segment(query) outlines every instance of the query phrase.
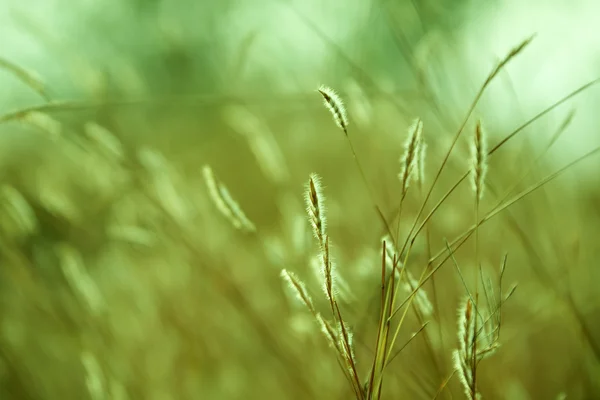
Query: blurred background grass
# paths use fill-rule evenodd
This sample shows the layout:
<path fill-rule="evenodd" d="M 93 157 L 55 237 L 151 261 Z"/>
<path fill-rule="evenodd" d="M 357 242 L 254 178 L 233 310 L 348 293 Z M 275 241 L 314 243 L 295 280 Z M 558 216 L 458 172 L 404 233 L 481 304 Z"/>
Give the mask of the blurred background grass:
<path fill-rule="evenodd" d="M 286 297 L 278 273 L 284 267 L 304 279 L 323 311 L 328 310 L 310 265 L 316 250 L 304 212 L 303 187 L 312 171 L 323 176 L 332 249 L 340 274 L 349 284 L 342 308 L 354 332 L 359 365 L 367 374 L 376 336 L 381 226 L 343 134 L 335 126 L 315 90 L 321 82 L 338 89 L 347 105 L 351 122 L 350 135 L 379 206 L 390 216 L 398 203 L 400 159 L 408 126 L 416 116 L 423 118 L 428 152 L 425 188 L 429 185 L 475 93 L 496 62 L 523 39 L 537 32 L 536 40 L 496 78 L 475 112 L 488 129 L 490 147 L 543 109 L 600 74 L 600 37 L 595 18 L 600 9 L 595 1 L 453 1 L 447 0 L 209 1 L 113 0 L 69 2 L 64 0 L 3 1 L 0 5 L 1 60 L 0 115 L 12 115 L 0 124 L 0 168 L 2 191 L 0 294 L 0 399 L 127 399 L 350 398 L 351 390 L 311 317 Z M 481 364 L 479 385 L 485 399 L 556 399 L 562 392 L 570 399 L 600 399 L 600 298 L 597 291 L 600 224 L 598 158 L 583 162 L 484 225 L 480 233 L 482 265 L 497 274 L 503 254 L 508 253 L 507 285 L 517 281 L 520 287 L 505 307 L 500 352 Z M 489 159 L 488 189 L 481 208 L 487 212 L 516 182 L 520 191 L 598 144 L 599 88 L 592 87 L 523 130 Z M 420 336 L 390 365 L 383 398 L 431 399 L 452 369 L 451 350 L 457 346 L 456 309 L 465 291 L 453 266 L 448 263 L 425 288 L 439 308 L 426 329 L 429 344 Z M 416 274 L 428 259 L 428 242 L 435 254 L 475 221 L 470 187 L 466 182 L 446 202 L 428 226 L 431 240 L 419 239 L 411 256 Z M 257 227 L 257 234 L 244 234 L 232 228 L 211 203 L 201 171 L 208 163 Z M 433 195 L 436 202 L 468 167 L 470 123 Z M 413 189 L 404 208 L 400 231 L 406 234 L 424 197 Z M 464 272 L 476 265 L 472 240 L 455 254 Z M 461 398 L 463 392 L 455 376 L 439 398 Z M 544 149 L 571 111 L 574 119 L 549 151 Z M 420 326 L 415 318 L 402 330 L 402 343 Z M 14 66 L 31 72 L 28 86 L 15 72 Z M 31 89 L 32 80 L 50 102 Z M 10 114 L 37 105 L 37 111 Z M 529 167 L 533 172 L 523 181 L 518 181 Z"/>

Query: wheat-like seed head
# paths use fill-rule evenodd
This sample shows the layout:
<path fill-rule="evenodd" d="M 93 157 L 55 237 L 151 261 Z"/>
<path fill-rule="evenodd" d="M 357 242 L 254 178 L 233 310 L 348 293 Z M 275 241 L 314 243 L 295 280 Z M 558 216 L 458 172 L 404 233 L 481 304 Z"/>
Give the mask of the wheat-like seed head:
<path fill-rule="evenodd" d="M 410 127 L 408 132 L 409 132 L 404 145 L 404 152 L 400 161 L 401 163 L 401 171 L 399 175 L 399 178 L 401 182 L 402 190 L 402 194 L 404 195 L 408 189 L 410 182 L 413 178 L 418 167 L 418 161 L 422 139 L 422 132 L 423 126 L 421 118 L 417 118 Z"/>
<path fill-rule="evenodd" d="M 339 323 L 338 326 L 339 345 L 343 350 L 343 354 L 350 364 L 351 363 L 355 362 L 354 346 L 353 339 L 353 333 L 349 330 L 347 326 L 343 328 L 341 323 Z"/>
<path fill-rule="evenodd" d="M 284 281 L 295 296 L 297 300 L 308 308 L 312 313 L 316 315 L 316 312 L 311 298 L 308 292 L 304 283 L 293 273 L 284 269 L 281 272 L 281 276 Z"/>
<path fill-rule="evenodd" d="M 249 220 L 237 202 L 234 201 L 226 187 L 217 180 L 210 166 L 205 165 L 202 170 L 204 179 L 208 189 L 210 198 L 217 208 L 220 213 L 227 218 L 234 227 L 241 230 L 249 232 L 254 232 L 256 229 L 255 225 Z"/>
<path fill-rule="evenodd" d="M 317 323 L 319 324 L 321 331 L 326 338 L 330 346 L 337 350 L 342 355 L 343 351 L 340 347 L 337 333 L 335 331 L 329 322 L 323 318 L 321 314 L 317 314 L 316 317 Z"/>
<path fill-rule="evenodd" d="M 307 211 L 312 228 L 319 245 L 321 266 L 322 270 L 324 291 L 332 307 L 335 300 L 335 281 L 334 265 L 330 255 L 329 246 L 329 240 L 326 232 L 322 189 L 319 176 L 315 174 L 311 174 L 305 190 L 305 199 Z"/>
<path fill-rule="evenodd" d="M 322 192 L 321 181 L 320 177 L 315 174 L 311 174 L 305 190 L 305 199 L 307 212 L 309 217 L 309 221 L 313 229 L 314 235 L 318 242 L 320 247 L 323 248 L 325 244 L 326 228 L 326 222 L 324 202 L 324 197 Z"/>
<path fill-rule="evenodd" d="M 483 197 L 485 175 L 487 171 L 487 145 L 485 132 L 480 121 L 478 121 L 475 130 L 471 149 L 472 153 L 472 166 L 473 170 L 472 179 L 472 185 L 478 201 Z"/>
<path fill-rule="evenodd" d="M 456 369 L 468 399 L 473 400 L 480 399 L 476 389 L 472 387 L 474 383 L 473 366 L 474 359 L 473 352 L 475 345 L 476 335 L 475 310 L 473 310 L 473 305 L 469 296 L 467 296 L 464 302 L 459 309 L 458 328 L 458 336 L 459 344 L 458 349 L 454 351 L 453 355 L 455 368 Z"/>
<path fill-rule="evenodd" d="M 343 130 L 346 135 L 347 133 L 347 128 L 349 124 L 345 107 L 343 102 L 338 94 L 334 90 L 327 86 L 321 85 L 317 91 L 323 96 L 325 106 L 327 107 L 332 115 L 335 122 L 339 128 Z"/>
<path fill-rule="evenodd" d="M 332 262 L 329 249 L 329 240 L 326 235 L 324 245 L 321 251 L 322 272 L 323 278 L 323 288 L 326 295 L 329 301 L 333 304 L 337 293 L 335 281 L 336 281 L 336 277 L 333 260 Z"/>

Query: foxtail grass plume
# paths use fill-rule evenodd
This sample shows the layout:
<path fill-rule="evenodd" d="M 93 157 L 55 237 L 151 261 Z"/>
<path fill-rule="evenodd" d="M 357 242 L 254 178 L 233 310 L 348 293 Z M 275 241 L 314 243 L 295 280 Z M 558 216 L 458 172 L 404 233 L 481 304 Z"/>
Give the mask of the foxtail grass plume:
<path fill-rule="evenodd" d="M 458 328 L 458 336 L 459 344 L 458 349 L 454 351 L 454 365 L 466 395 L 469 400 L 478 400 L 480 397 L 475 386 L 475 379 L 474 374 L 476 361 L 474 355 L 476 336 L 475 310 L 473 309 L 473 305 L 468 295 L 463 304 L 459 309 Z"/>
<path fill-rule="evenodd" d="M 346 110 L 342 100 L 338 94 L 332 89 L 326 86 L 321 85 L 318 90 L 323 97 L 325 106 L 327 107 L 332 115 L 335 122 L 338 127 L 343 130 L 346 135 L 347 135 L 348 120 Z"/>
<path fill-rule="evenodd" d="M 478 121 L 475 130 L 471 147 L 472 157 L 472 167 L 473 171 L 472 178 L 472 185 L 478 202 L 483 196 L 485 176 L 487 171 L 487 143 L 484 129 L 482 127 L 481 121 Z"/>
<path fill-rule="evenodd" d="M 208 188 L 209 194 L 211 199 L 221 214 L 227 218 L 234 227 L 243 231 L 252 232 L 256 231 L 255 225 L 248 219 L 237 202 L 235 202 L 224 185 L 217 181 L 211 168 L 207 164 L 203 168 L 203 174 L 205 182 Z"/>
<path fill-rule="evenodd" d="M 417 118 L 410 127 L 408 133 L 404 146 L 404 153 L 400 161 L 401 163 L 401 171 L 399 176 L 402 186 L 402 194 L 404 195 L 408 189 L 411 179 L 413 179 L 418 167 L 418 161 L 422 139 L 422 132 L 423 126 L 421 118 Z"/>
<path fill-rule="evenodd" d="M 333 308 L 335 295 L 334 282 L 336 275 L 334 271 L 334 265 L 330 255 L 329 246 L 329 239 L 326 233 L 326 225 L 324 201 L 322 190 L 320 177 L 315 174 L 311 174 L 305 190 L 305 199 L 308 216 L 312 227 L 314 235 L 319 245 L 320 254 L 319 255 L 323 277 L 323 287 L 325 293 Z"/>
<path fill-rule="evenodd" d="M 281 277 L 298 300 L 308 308 L 312 313 L 316 315 L 316 312 L 311 298 L 308 292 L 304 283 L 293 273 L 283 269 L 281 272 Z"/>
<path fill-rule="evenodd" d="M 464 303 L 459 309 L 458 324 L 458 336 L 459 344 L 458 349 L 454 351 L 454 365 L 466 394 L 468 399 L 475 400 L 481 399 L 481 395 L 478 391 L 476 385 L 476 376 L 477 366 L 480 361 L 494 354 L 500 346 L 498 341 L 499 337 L 500 322 L 498 318 L 495 318 L 495 314 L 500 312 L 499 308 L 499 304 L 494 305 L 495 310 L 491 312 L 480 307 L 475 308 L 470 296 L 466 296 Z"/>
<path fill-rule="evenodd" d="M 334 329 L 328 321 L 323 318 L 321 314 L 317 314 L 316 319 L 323 334 L 326 338 L 329 344 L 332 348 L 336 349 L 339 354 L 344 353 L 339 343 L 338 336 Z"/>
<path fill-rule="evenodd" d="M 326 222 L 324 202 L 324 197 L 322 192 L 321 179 L 317 174 L 311 174 L 305 190 L 305 196 L 306 208 L 313 231 L 314 235 L 322 250 L 325 246 L 326 226 Z"/>

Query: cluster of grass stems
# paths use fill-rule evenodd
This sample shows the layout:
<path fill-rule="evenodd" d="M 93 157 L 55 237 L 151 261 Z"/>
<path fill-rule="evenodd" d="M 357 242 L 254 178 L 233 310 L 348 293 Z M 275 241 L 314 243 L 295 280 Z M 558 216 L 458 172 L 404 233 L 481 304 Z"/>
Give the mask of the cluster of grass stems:
<path fill-rule="evenodd" d="M 319 176 L 313 174 L 309 179 L 305 192 L 307 212 L 318 246 L 324 292 L 330 308 L 330 320 L 326 319 L 315 307 L 308 290 L 300 278 L 285 269 L 281 272 L 285 282 L 314 317 L 335 354 L 345 377 L 350 385 L 356 398 L 360 400 L 382 399 L 384 377 L 390 363 L 416 336 L 429 334 L 426 328 L 432 309 L 423 286 L 450 257 L 464 285 L 465 297 L 459 307 L 457 325 L 457 347 L 452 354 L 454 368 L 440 384 L 435 399 L 441 394 L 452 377 L 457 374 L 468 400 L 482 399 L 477 383 L 479 362 L 495 353 L 499 349 L 503 303 L 511 297 L 516 288 L 516 284 L 503 293 L 502 279 L 506 268 L 507 256 L 503 260 L 496 285 L 484 272 L 479 261 L 473 271 L 472 288 L 468 285 L 453 254 L 470 236 L 475 235 L 475 259 L 479 260 L 479 227 L 500 212 L 559 175 L 567 169 L 560 170 L 514 197 L 502 199 L 493 209 L 482 216 L 480 206 L 486 184 L 487 158 L 523 128 L 517 129 L 489 151 L 487 147 L 487 139 L 481 121 L 477 121 L 471 139 L 472 156 L 468 170 L 439 201 L 424 218 L 423 215 L 431 195 L 453 150 L 466 127 L 483 93 L 500 71 L 532 41 L 532 36 L 513 49 L 492 71 L 483 84 L 454 137 L 439 168 L 432 181 L 419 211 L 406 238 L 402 241 L 399 236 L 403 204 L 412 181 L 417 181 L 420 191 L 424 189 L 426 155 L 426 145 L 423 135 L 423 122 L 417 118 L 408 130 L 399 176 L 400 200 L 394 217 L 398 223 L 395 231 L 374 199 L 373 204 L 380 218 L 385 231 L 381 251 L 381 280 L 380 313 L 372 359 L 368 371 L 360 371 L 353 348 L 352 333 L 342 314 L 336 295 L 337 274 L 330 253 L 330 240 L 327 233 L 324 200 Z M 474 225 L 428 260 L 427 264 L 422 266 L 419 278 L 415 279 L 408 270 L 411 250 L 418 236 L 426 228 L 427 223 L 445 200 L 470 175 L 473 191 Z M 346 136 L 367 191 L 371 190 L 349 136 L 349 124 L 343 101 L 332 89 L 322 86 L 319 91 L 336 124 Z M 411 306 L 422 326 L 402 346 L 398 342 L 398 338 Z M 575 163 L 598 152 L 594 149 Z M 399 294 L 406 292 L 408 296 L 402 299 Z"/>

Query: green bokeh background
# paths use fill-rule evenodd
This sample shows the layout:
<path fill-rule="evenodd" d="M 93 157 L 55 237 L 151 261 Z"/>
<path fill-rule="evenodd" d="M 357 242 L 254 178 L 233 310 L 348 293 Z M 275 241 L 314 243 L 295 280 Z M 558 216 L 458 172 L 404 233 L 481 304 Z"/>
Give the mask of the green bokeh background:
<path fill-rule="evenodd" d="M 311 172 L 323 177 L 333 257 L 347 287 L 342 291 L 344 316 L 354 333 L 359 369 L 366 377 L 372 359 L 377 327 L 382 227 L 372 200 L 390 218 L 399 201 L 398 173 L 408 126 L 421 116 L 428 148 L 424 190 L 411 186 L 398 227 L 405 238 L 455 134 L 481 84 L 494 65 L 525 38 L 537 34 L 532 44 L 500 73 L 483 96 L 440 177 L 425 211 L 429 210 L 469 167 L 469 146 L 476 118 L 483 119 L 490 147 L 573 90 L 598 77 L 600 69 L 600 34 L 593 17 L 600 9 L 593 1 L 463 1 L 438 0 L 220 1 L 113 0 L 68 2 L 63 0 L 3 1 L 0 5 L 1 68 L 0 119 L 0 399 L 152 399 L 348 399 L 353 393 L 312 317 L 289 297 L 278 274 L 285 267 L 305 281 L 319 309 L 329 310 L 311 265 L 317 251 L 304 210 L 303 190 Z M 597 291 L 600 223 L 599 158 L 587 158 L 485 224 L 479 232 L 479 262 L 496 280 L 503 255 L 508 254 L 505 288 L 516 282 L 518 289 L 503 309 L 501 349 L 479 367 L 479 386 L 484 399 L 588 399 L 600 398 L 600 298 Z M 593 86 L 523 129 L 490 158 L 481 212 L 489 212 L 508 192 L 515 196 L 600 144 L 598 113 L 600 86 Z M 456 310 L 466 291 L 452 262 L 447 262 L 424 288 L 437 307 L 428 327 L 390 364 L 382 398 L 432 399 L 453 368 L 451 353 L 457 345 Z M 407 268 L 419 275 L 429 256 L 470 227 L 476 218 L 470 183 L 464 182 L 444 203 L 415 243 Z M 201 172 L 208 164 L 258 229 L 254 235 L 236 231 L 211 201 Z M 347 106 L 350 121 L 349 134 L 368 182 L 362 179 L 343 132 L 336 127 L 316 90 L 321 83 L 336 88 Z M 471 286 L 476 257 L 474 239 L 456 252 L 456 260 Z M 455 375 L 438 398 L 462 398 L 463 391 Z M 420 325 L 411 312 L 398 342 L 403 344 Z M 550 148 L 551 139 L 571 114 L 572 118 Z"/>

